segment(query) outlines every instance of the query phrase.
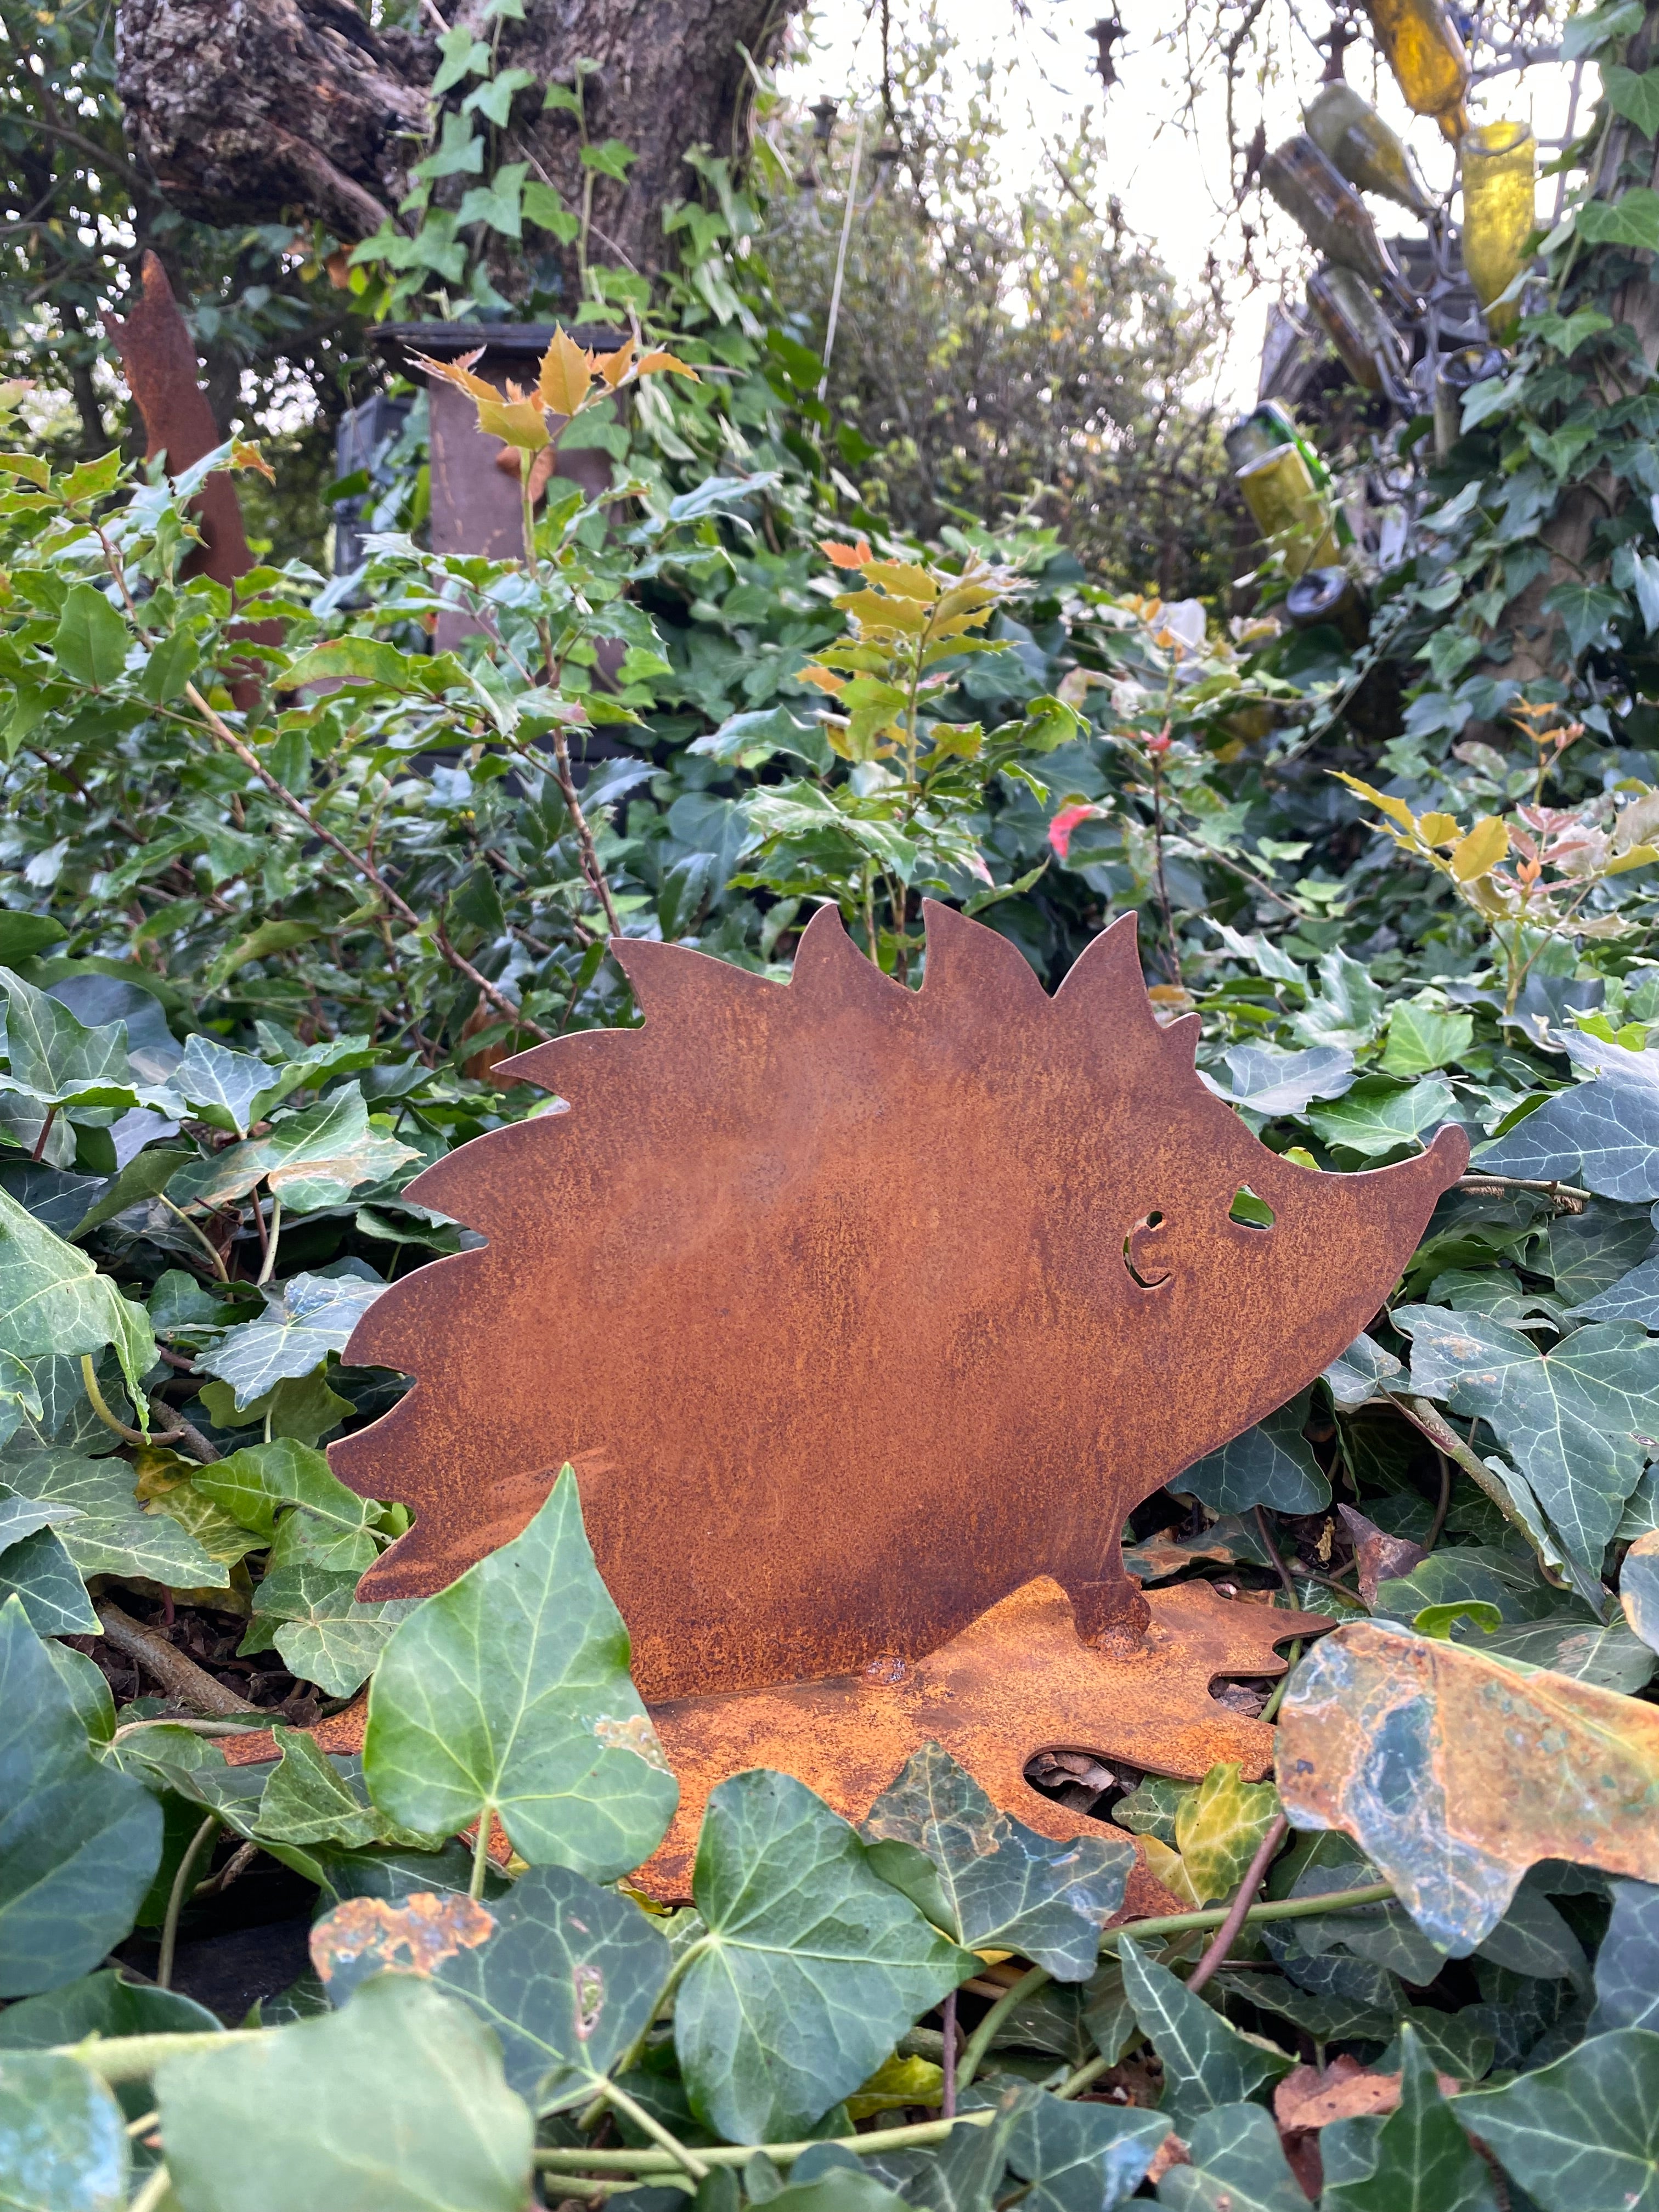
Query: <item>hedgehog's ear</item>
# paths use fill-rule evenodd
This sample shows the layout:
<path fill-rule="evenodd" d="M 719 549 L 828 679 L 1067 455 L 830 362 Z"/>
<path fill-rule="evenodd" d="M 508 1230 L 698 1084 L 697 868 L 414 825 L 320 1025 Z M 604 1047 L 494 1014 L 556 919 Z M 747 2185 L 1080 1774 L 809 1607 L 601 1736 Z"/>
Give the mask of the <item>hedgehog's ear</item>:
<path fill-rule="evenodd" d="M 831 1000 L 855 994 L 884 998 L 893 989 L 902 989 L 858 949 L 848 933 L 837 907 L 831 902 L 820 906 L 802 933 L 793 960 L 790 988 L 817 1000 Z"/>
<path fill-rule="evenodd" d="M 1067 1012 L 1076 1012 L 1100 1023 L 1125 1024 L 1135 1030 L 1161 1036 L 1146 990 L 1138 951 L 1136 915 L 1130 911 L 1108 927 L 1085 948 L 1064 979 L 1054 996 Z"/>
<path fill-rule="evenodd" d="M 922 909 L 927 934 L 927 952 L 922 992 L 924 1004 L 936 1005 L 951 996 L 983 1003 L 988 1009 L 1012 1000 L 1017 1008 L 1047 1006 L 1047 995 L 1038 977 L 1017 947 L 994 930 L 940 902 L 924 899 Z"/>

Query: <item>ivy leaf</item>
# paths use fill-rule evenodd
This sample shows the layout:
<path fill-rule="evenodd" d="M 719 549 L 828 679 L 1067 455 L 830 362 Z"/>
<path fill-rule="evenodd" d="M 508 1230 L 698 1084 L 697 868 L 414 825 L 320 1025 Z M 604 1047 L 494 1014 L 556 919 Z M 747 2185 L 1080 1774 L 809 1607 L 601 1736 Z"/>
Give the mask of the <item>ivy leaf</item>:
<path fill-rule="evenodd" d="M 1041 1836 L 1000 1811 L 970 1775 L 935 1742 L 915 1753 L 902 1772 L 872 1803 L 861 1830 L 871 1847 L 870 1863 L 927 1911 L 927 1904 L 896 1870 L 888 1844 L 898 1844 L 926 1854 L 939 1888 L 944 1918 L 927 1913 L 970 1949 L 1017 1952 L 1064 1982 L 1086 1981 L 1098 1964 L 1100 1931 L 1120 1906 L 1135 1851 L 1128 1843 L 1086 1835 L 1064 1843 Z"/>
<path fill-rule="evenodd" d="M 370 1529 L 381 1515 L 376 1504 L 348 1490 L 331 1471 L 325 1455 L 289 1437 L 246 1447 L 192 1473 L 191 1486 L 239 1524 L 258 1532 L 272 1547 L 269 1565 L 272 1570 L 307 1562 L 319 1567 L 360 1575 L 378 1553 Z"/>
<path fill-rule="evenodd" d="M 1291 1022 L 1291 1031 L 1308 1045 L 1330 1045 L 1354 1051 L 1374 1041 L 1382 1024 L 1384 1003 L 1382 992 L 1365 967 L 1337 948 L 1324 955 L 1319 963 L 1320 991 Z"/>
<path fill-rule="evenodd" d="M 189 1037 L 182 1060 L 169 1079 L 171 1085 L 210 1126 L 232 1131 L 244 1139 L 252 1123 L 260 1118 L 264 1107 L 278 1100 L 290 1086 L 277 1071 L 253 1054 L 232 1050 L 199 1031 Z"/>
<path fill-rule="evenodd" d="M 1600 1196 L 1626 1202 L 1645 1202 L 1659 1198 L 1659 1087 L 1609 1070 L 1554 1096 L 1502 1138 L 1476 1152 L 1470 1171 L 1487 1171 L 1543 1181 L 1558 1180 L 1582 1184 Z"/>
<path fill-rule="evenodd" d="M 352 1697 L 373 1673 L 399 1623 L 410 1615 L 418 1601 L 406 1599 L 361 1603 L 354 1596 L 358 1571 L 337 1571 L 307 1560 L 268 1571 L 254 1595 L 252 1624 L 240 1649 L 241 1654 L 275 1647 L 295 1676 L 314 1683 L 331 1698 Z M 282 1623 L 272 1632 L 271 1620 Z"/>
<path fill-rule="evenodd" d="M 1175 1486 L 1194 1496 L 1218 1513 L 1242 1514 L 1260 1503 L 1278 1512 L 1300 1515 L 1320 1511 L 1330 1503 L 1330 1486 L 1302 1431 L 1309 1416 L 1312 1393 L 1305 1390 L 1286 1406 L 1194 1464 L 1176 1479 Z"/>
<path fill-rule="evenodd" d="M 1181 2212 L 1308 2212 L 1308 2199 L 1288 2165 L 1274 2120 L 1260 2106 L 1241 2102 L 1202 2113 L 1191 2126 L 1188 2138 L 1188 2164 L 1171 2166 L 1157 2185 L 1158 2203 Z"/>
<path fill-rule="evenodd" d="M 1617 200 L 1590 199 L 1579 207 L 1577 216 L 1577 234 L 1587 243 L 1609 243 L 1659 251 L 1659 193 L 1647 186 L 1635 186 L 1626 189 Z"/>
<path fill-rule="evenodd" d="M 97 690 L 116 683 L 125 671 L 131 640 L 127 624 L 96 586 L 83 583 L 72 586 L 64 597 L 58 623 L 50 644 L 60 672 L 76 684 Z"/>
<path fill-rule="evenodd" d="M 416 1893 L 400 1908 L 363 1898 L 348 1901 L 319 1922 L 312 1933 L 312 1953 L 332 2002 L 341 2005 L 368 1975 L 406 1968 L 412 1954 L 441 1989 L 461 1996 L 500 2039 L 507 2083 L 542 2115 L 588 2101 L 650 2023 L 669 1978 L 671 1947 L 647 1915 L 627 1896 L 600 1889 L 565 1868 L 544 1867 L 529 1869 L 492 1905 L 454 1899 L 441 1930 L 430 1898 Z"/>
<path fill-rule="evenodd" d="M 1291 2058 L 1249 2040 L 1232 2028 L 1215 2009 L 1164 1967 L 1145 1957 L 1136 1943 L 1122 1936 L 1118 1947 L 1126 1990 L 1140 2030 L 1149 2039 L 1164 2066 L 1164 2088 L 1159 2109 L 1177 2129 L 1216 2107 L 1250 2101 L 1291 2068 Z"/>
<path fill-rule="evenodd" d="M 1659 2201 L 1659 2033 L 1638 2027 L 1623 2027 L 1595 2036 L 1552 2064 L 1525 2074 L 1503 2088 L 1466 2093 L 1452 2107 L 1465 2130 L 1487 2147 L 1544 2212 L 1646 2212 Z"/>
<path fill-rule="evenodd" d="M 1394 1323 L 1413 1338 L 1413 1373 L 1415 1387 L 1458 1413 L 1481 1417 L 1515 1459 L 1571 1555 L 1590 1577 L 1599 1577 L 1604 1551 L 1619 1523 L 1620 1509 L 1652 1454 L 1653 1400 L 1659 1389 L 1659 1343 L 1632 1323 L 1596 1323 L 1575 1330 L 1546 1356 L 1522 1333 L 1482 1315 L 1417 1305 L 1395 1310 Z"/>
<path fill-rule="evenodd" d="M 991 2212 L 1000 2196 L 1012 2136 L 1020 2117 L 1036 2101 L 1036 2093 L 1026 2083 L 1016 2083 L 985 2098 L 995 2115 L 986 2126 L 955 2130 L 932 2159 L 924 2163 L 908 2184 L 908 2201 L 921 2212 Z"/>
<path fill-rule="evenodd" d="M 696 1862 L 692 1891 L 707 1931 L 681 1984 L 675 2011 L 675 2043 L 694 2112 L 729 2142 L 749 2142 L 797 2137 L 865 2081 L 910 2025 L 974 1971 L 973 1955 L 938 1936 L 911 1903 L 880 1877 L 859 1833 L 792 1776 L 757 1770 L 727 1778 L 709 1796 Z"/>
<path fill-rule="evenodd" d="M 626 184 L 629 167 L 638 158 L 637 154 L 623 142 L 612 137 L 599 143 L 582 146 L 580 157 L 583 167 Z"/>
<path fill-rule="evenodd" d="M 1196 1790 L 1184 1794 L 1178 1802 L 1175 1820 L 1175 1841 L 1194 1897 L 1201 1906 L 1230 1900 L 1281 1807 L 1273 1783 L 1245 1784 L 1240 1763 L 1218 1763 L 1208 1771 Z"/>
<path fill-rule="evenodd" d="M 31 1626 L 42 1637 L 100 1633 L 100 1625 L 79 1571 L 53 1528 L 44 1528 L 0 1553 L 0 1605 L 14 1595 L 20 1601 Z"/>
<path fill-rule="evenodd" d="M 1610 586 L 1564 582 L 1557 585 L 1543 605 L 1543 612 L 1559 615 L 1566 629 L 1572 653 L 1577 656 L 1599 635 L 1607 623 L 1626 611 L 1627 605 L 1625 595 Z M 1577 454 L 1558 451 L 1568 436 L 1565 431 L 1542 442 L 1550 449 L 1546 456 L 1562 475 L 1567 474 Z M 1654 243 L 1659 246 L 1659 197 L 1650 192 L 1647 197 L 1655 200 Z M 1587 209 L 1579 216 L 1582 232 Z"/>
<path fill-rule="evenodd" d="M 493 231 L 515 240 L 521 237 L 521 194 L 528 167 L 527 162 L 507 163 L 497 170 L 489 184 L 471 188 L 464 194 L 457 212 L 457 223 L 462 229 L 482 222 Z"/>
<path fill-rule="evenodd" d="M 366 1984 L 344 2010 L 285 2027 L 258 2040 L 167 2059 L 154 2081 L 173 2190 L 192 2212 L 312 2212 L 327 2204 L 441 2208 L 442 2212 L 519 2212 L 530 2199 L 533 2123 L 525 2103 L 506 2086 L 495 2040 L 464 2004 L 414 1975 L 385 1974 Z"/>
<path fill-rule="evenodd" d="M 162 1828 L 161 1809 L 143 1785 L 105 1764 L 90 1751 L 81 1716 L 17 1600 L 12 1596 L 0 1609 L 0 1771 L 6 1776 L 6 1796 L 0 1808 L 0 1996 L 28 1996 L 71 1981 L 94 1967 L 127 1935 L 160 1861 Z"/>
<path fill-rule="evenodd" d="M 1369 1335 L 1363 1334 L 1325 1370 L 1322 1377 L 1331 1391 L 1336 1404 L 1346 1408 L 1367 1403 L 1404 1371 L 1402 1363 L 1375 1342 Z"/>
<path fill-rule="evenodd" d="M 1027 2212 L 1111 2212 L 1136 2191 L 1168 2127 L 1164 2115 L 1131 2107 L 1067 2101 L 1044 2095 L 1029 2103 L 1015 2118 L 1008 2139 L 1008 2160 L 1017 2176 L 1032 2185 L 1024 2202 Z"/>
<path fill-rule="evenodd" d="M 224 1589 L 229 1584 L 229 1572 L 173 1517 L 145 1512 L 134 1496 L 132 1466 L 120 1457 L 95 1459 L 52 1451 L 19 1457 L 10 1469 L 14 1486 L 40 1502 L 76 1507 L 76 1516 L 61 1522 L 61 1541 L 80 1573 L 143 1577 L 174 1589 Z"/>
<path fill-rule="evenodd" d="M 6 999 L 5 1044 L 13 1079 L 46 1105 L 64 1104 L 79 1098 L 88 1104 L 131 1105 L 134 1100 L 125 1023 L 117 1021 L 91 1028 L 80 1022 L 67 1006 L 8 971 L 0 969 L 0 987 Z"/>
<path fill-rule="evenodd" d="M 157 1361 L 155 1343 L 143 1308 L 122 1297 L 111 1279 L 99 1273 L 91 1259 L 43 1227 L 3 1189 L 0 1189 L 0 1349 L 26 1360 L 46 1354 L 98 1353 L 112 1344 L 137 1402 L 143 1403 L 141 1377 Z"/>
<path fill-rule="evenodd" d="M 532 1863 L 565 1863 L 596 1880 L 612 1879 L 640 1865 L 660 1841 L 678 1802 L 678 1790 L 629 1674 L 629 1643 L 622 1619 L 600 1578 L 583 1528 L 574 1474 L 568 1467 L 522 1535 L 477 1564 L 400 1624 L 372 1680 L 364 1750 L 365 1778 L 374 1802 L 403 1826 L 423 1833 L 458 1833 L 487 1811 L 495 1814 L 517 1852 Z"/>
<path fill-rule="evenodd" d="M 1647 1645 L 1622 1620 L 1599 1625 L 1556 1620 L 1509 1625 L 1479 1640 L 1479 1648 L 1492 1656 L 1511 1657 L 1597 1686 L 1632 1696 L 1644 1687 L 1659 1665 L 1659 1653 Z"/>
<path fill-rule="evenodd" d="M 524 185 L 522 198 L 522 218 L 553 235 L 562 244 L 570 245 L 580 234 L 580 218 L 566 206 L 556 189 L 540 180 L 531 178 Z"/>
<path fill-rule="evenodd" d="M 306 1732 L 283 1729 L 276 1732 L 281 1757 L 259 1799 L 253 1832 L 262 1840 L 295 1844 L 333 1841 L 352 1849 L 387 1843 L 418 1850 L 440 1850 L 445 1838 L 419 1836 L 388 1822 L 368 1800 L 361 1784 L 361 1760 L 330 1757 Z"/>
<path fill-rule="evenodd" d="M 0 2051 L 0 2203 L 10 2212 L 125 2212 L 131 2165 L 131 2149 L 125 2115 L 112 2092 L 96 2075 L 76 2060 L 51 2052 Z"/>
<path fill-rule="evenodd" d="M 339 1204 L 362 1183 L 382 1182 L 405 1162 L 419 1157 L 415 1150 L 372 1126 L 359 1085 L 354 1082 L 300 1113 L 282 1116 L 267 1138 L 232 1146 L 183 1171 L 170 1188 L 170 1195 L 180 1205 L 218 1206 L 248 1194 L 263 1178 L 291 1212 L 313 1212 Z"/>
<path fill-rule="evenodd" d="M 1295 1054 L 1263 1045 L 1237 1046 L 1223 1056 L 1231 1083 L 1231 1091 L 1224 1091 L 1209 1078 L 1202 1078 L 1211 1089 L 1231 1103 L 1266 1116 L 1301 1115 L 1312 1099 L 1339 1097 L 1353 1082 L 1354 1054 L 1345 1048 L 1323 1044 Z"/>
<path fill-rule="evenodd" d="M 1460 1060 L 1474 1039 L 1474 1017 L 1463 1012 L 1445 1012 L 1404 1001 L 1395 1004 L 1389 1018 L 1387 1044 L 1379 1066 L 1386 1074 L 1409 1078 L 1447 1066 Z"/>
<path fill-rule="evenodd" d="M 493 64 L 489 44 L 474 39 L 468 29 L 457 25 L 441 34 L 436 43 L 442 59 L 428 91 L 434 100 L 468 75 L 485 75 Z"/>
<path fill-rule="evenodd" d="M 1612 1916 L 1594 1965 L 1595 2005 L 1587 2028 L 1591 2036 L 1620 2027 L 1659 2030 L 1659 1887 L 1630 1881 L 1611 1883 Z"/>
<path fill-rule="evenodd" d="M 262 1317 L 228 1331 L 211 1351 L 198 1355 L 197 1367 L 231 1385 L 238 1412 L 284 1380 L 298 1380 L 323 1364 L 331 1352 L 343 1353 L 356 1326 L 380 1295 L 383 1285 L 351 1276 L 323 1276 L 304 1273 L 291 1278 Z"/>
<path fill-rule="evenodd" d="M 171 2033 L 217 2033 L 223 2025 L 208 2008 L 179 1992 L 125 1980 L 112 1966 L 6 2008 L 0 2014 L 0 2049 L 41 2050 L 78 2042 L 88 2036 L 120 2037 Z"/>
<path fill-rule="evenodd" d="M 1659 1653 L 1659 1531 L 1648 1531 L 1635 1540 L 1626 1557 L 1620 1578 L 1621 1604 L 1630 1627 L 1655 1653 Z"/>
<path fill-rule="evenodd" d="M 1461 2127 L 1462 2101 L 1455 2112 L 1440 2091 L 1433 2064 L 1409 2022 L 1400 2031 L 1401 2075 L 1400 2106 L 1375 2130 L 1368 2148 L 1375 2161 L 1369 2173 L 1331 2181 L 1322 2197 L 1322 2212 L 1406 2212 L 1406 2208 L 1434 2206 L 1436 2212 L 1498 2212 L 1498 2201 L 1488 2169 Z"/>
<path fill-rule="evenodd" d="M 1455 1100 L 1448 1084 L 1436 1077 L 1404 1087 L 1380 1075 L 1364 1078 L 1334 1105 L 1311 1109 L 1305 1117 L 1322 1142 L 1369 1158 L 1381 1158 L 1408 1144 L 1420 1144 L 1425 1133 L 1445 1121 L 1452 1114 Z"/>

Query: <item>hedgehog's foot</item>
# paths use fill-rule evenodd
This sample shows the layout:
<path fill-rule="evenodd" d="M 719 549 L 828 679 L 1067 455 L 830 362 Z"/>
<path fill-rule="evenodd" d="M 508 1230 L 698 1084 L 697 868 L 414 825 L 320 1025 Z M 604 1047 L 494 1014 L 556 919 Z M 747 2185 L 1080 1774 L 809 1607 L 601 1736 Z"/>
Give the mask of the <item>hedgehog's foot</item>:
<path fill-rule="evenodd" d="M 1151 1610 L 1137 1581 L 1125 1573 L 1113 1580 L 1065 1582 L 1063 1585 L 1072 1607 L 1079 1638 L 1090 1647 L 1114 1656 L 1126 1654 L 1139 1648 L 1151 1620 Z"/>

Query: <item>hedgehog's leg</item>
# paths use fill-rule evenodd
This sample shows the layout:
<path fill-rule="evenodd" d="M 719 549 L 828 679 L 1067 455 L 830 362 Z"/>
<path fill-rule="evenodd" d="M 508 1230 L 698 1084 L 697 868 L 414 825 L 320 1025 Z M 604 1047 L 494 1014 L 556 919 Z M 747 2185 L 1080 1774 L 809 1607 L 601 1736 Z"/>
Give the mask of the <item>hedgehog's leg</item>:
<path fill-rule="evenodd" d="M 1107 1579 L 1078 1579 L 1062 1574 L 1059 1578 L 1072 1605 L 1079 1638 L 1090 1647 L 1119 1655 L 1139 1648 L 1151 1620 L 1151 1610 L 1137 1581 L 1125 1571 L 1115 1558 L 1117 1572 Z"/>

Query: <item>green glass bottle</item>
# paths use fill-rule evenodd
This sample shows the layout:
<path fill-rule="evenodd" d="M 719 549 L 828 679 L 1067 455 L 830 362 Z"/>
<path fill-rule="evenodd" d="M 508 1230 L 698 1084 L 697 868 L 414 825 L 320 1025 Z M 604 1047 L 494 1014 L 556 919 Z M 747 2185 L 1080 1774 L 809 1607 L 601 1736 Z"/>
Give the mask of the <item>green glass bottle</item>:
<path fill-rule="evenodd" d="M 1306 132 L 1290 139 L 1267 156 L 1261 168 L 1262 183 L 1277 203 L 1291 216 L 1324 260 L 1349 268 L 1376 289 L 1386 291 L 1408 313 L 1415 313 L 1419 304 L 1381 240 L 1359 196 Z"/>
<path fill-rule="evenodd" d="M 1364 389 L 1376 393 L 1384 390 L 1384 368 L 1396 380 L 1407 366 L 1407 350 L 1400 334 L 1363 282 L 1348 268 L 1328 264 L 1321 267 L 1308 282 L 1307 296 L 1310 307 L 1327 332 L 1353 380 Z"/>
<path fill-rule="evenodd" d="M 1434 212 L 1434 204 L 1417 174 L 1406 145 L 1359 94 L 1344 82 L 1325 84 L 1303 111 L 1307 132 L 1344 178 L 1359 190 L 1387 197 L 1425 222 Z"/>

